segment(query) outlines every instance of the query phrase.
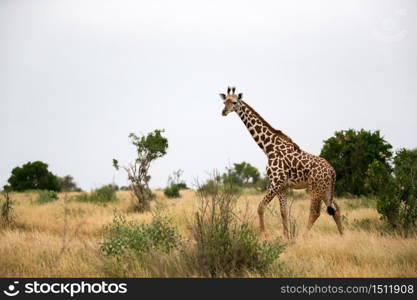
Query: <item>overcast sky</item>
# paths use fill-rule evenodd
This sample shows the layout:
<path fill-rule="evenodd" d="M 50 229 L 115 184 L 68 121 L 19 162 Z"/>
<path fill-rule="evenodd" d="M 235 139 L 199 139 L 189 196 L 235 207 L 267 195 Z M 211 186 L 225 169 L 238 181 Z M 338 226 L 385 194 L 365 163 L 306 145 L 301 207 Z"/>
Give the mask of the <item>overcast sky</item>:
<path fill-rule="evenodd" d="M 307 152 L 319 154 L 324 141 L 336 131 L 349 128 L 374 130 L 379 129 L 396 150 L 401 147 L 413 148 L 417 146 L 417 1 L 348 0 L 342 1 L 224 1 L 138 1 L 77 0 L 66 1 L 0 0 L 0 186 L 5 185 L 12 169 L 29 161 L 41 160 L 47 162 L 53 172 L 60 176 L 71 174 L 81 187 L 88 190 L 114 181 L 120 185 L 126 185 L 126 174 L 112 168 L 112 157 L 125 164 L 134 159 L 134 149 L 128 138 L 129 132 L 146 133 L 157 128 L 165 128 L 169 143 L 168 155 L 156 162 L 151 169 L 151 187 L 164 187 L 171 172 L 182 168 L 188 184 L 195 178 L 205 178 L 212 169 L 221 169 L 234 162 L 247 161 L 264 171 L 267 160 L 235 113 L 221 117 L 222 103 L 218 94 L 225 91 L 227 85 L 235 85 L 246 101 L 277 129 L 281 129 Z"/>

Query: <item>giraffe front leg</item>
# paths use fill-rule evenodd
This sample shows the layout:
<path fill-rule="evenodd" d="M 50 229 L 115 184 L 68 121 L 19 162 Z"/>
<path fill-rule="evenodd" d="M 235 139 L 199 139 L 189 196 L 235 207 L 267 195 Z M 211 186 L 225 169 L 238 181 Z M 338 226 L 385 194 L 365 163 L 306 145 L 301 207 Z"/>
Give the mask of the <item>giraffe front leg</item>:
<path fill-rule="evenodd" d="M 266 207 L 276 194 L 276 193 L 275 189 L 271 186 L 268 190 L 267 194 L 265 196 L 261 202 L 259 204 L 258 208 L 258 212 L 260 227 L 260 232 L 264 239 L 266 239 L 266 235 L 264 219 L 264 212 Z"/>

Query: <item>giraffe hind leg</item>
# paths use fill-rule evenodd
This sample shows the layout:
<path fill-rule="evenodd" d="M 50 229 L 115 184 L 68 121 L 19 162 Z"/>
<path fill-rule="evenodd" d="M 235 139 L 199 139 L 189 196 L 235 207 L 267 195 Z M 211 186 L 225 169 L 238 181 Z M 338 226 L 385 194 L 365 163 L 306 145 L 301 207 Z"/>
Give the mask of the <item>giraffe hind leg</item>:
<path fill-rule="evenodd" d="M 325 197 L 325 203 L 327 206 L 327 213 L 332 216 L 337 226 L 338 230 L 341 235 L 343 235 L 343 228 L 341 222 L 341 215 L 340 208 L 336 203 L 333 198 L 334 190 L 334 182 L 333 185 L 330 185 L 329 190 L 326 194 Z"/>
<path fill-rule="evenodd" d="M 343 228 L 341 222 L 341 215 L 339 206 L 333 201 L 334 206 L 336 207 L 336 211 L 335 212 L 332 216 L 337 226 L 338 230 L 341 236 L 342 234 L 343 236 Z"/>
<path fill-rule="evenodd" d="M 305 237 L 307 234 L 311 229 L 315 222 L 318 218 L 320 215 L 321 205 L 321 201 L 322 201 L 320 197 L 313 197 L 311 200 L 309 217 L 306 229 L 304 235 Z"/>

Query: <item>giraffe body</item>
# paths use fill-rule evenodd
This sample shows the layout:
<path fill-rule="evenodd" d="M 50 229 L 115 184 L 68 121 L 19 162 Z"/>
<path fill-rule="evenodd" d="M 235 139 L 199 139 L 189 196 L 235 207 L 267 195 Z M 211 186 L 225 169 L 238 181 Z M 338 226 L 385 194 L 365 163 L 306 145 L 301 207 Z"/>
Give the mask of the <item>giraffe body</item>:
<path fill-rule="evenodd" d="M 333 216 L 339 231 L 341 235 L 343 231 L 340 218 L 340 210 L 337 205 L 333 200 L 334 188 L 336 177 L 336 173 L 333 167 L 324 159 L 301 150 L 291 139 L 279 130 L 275 129 L 264 120 L 255 110 L 242 100 L 242 94 L 236 95 L 235 88 L 228 88 L 228 95 L 219 94 L 224 101 L 225 107 L 222 113 L 225 116 L 232 111 L 236 112 L 243 122 L 251 135 L 260 148 L 264 151 L 268 159 L 268 163 L 266 169 L 266 173 L 270 181 L 270 185 L 265 196 L 259 205 L 258 210 L 261 232 L 265 233 L 264 216 L 264 211 L 269 202 L 277 195 L 279 199 L 281 213 L 283 224 L 284 234 L 288 239 L 288 209 L 285 194 L 288 188 L 299 189 L 307 188 L 311 196 L 310 213 L 306 232 L 309 230 L 320 215 L 321 205 L 322 200 L 326 205 L 328 213 Z"/>

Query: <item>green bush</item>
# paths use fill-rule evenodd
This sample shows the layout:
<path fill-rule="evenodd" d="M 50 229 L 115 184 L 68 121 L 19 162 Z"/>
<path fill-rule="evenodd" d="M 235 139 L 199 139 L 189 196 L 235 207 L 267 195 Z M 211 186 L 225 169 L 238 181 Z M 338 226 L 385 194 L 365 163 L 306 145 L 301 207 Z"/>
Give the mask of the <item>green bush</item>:
<path fill-rule="evenodd" d="M 171 184 L 171 185 L 164 189 L 164 193 L 166 197 L 171 198 L 179 198 L 180 196 L 180 192 L 179 194 L 180 188 L 177 184 Z"/>
<path fill-rule="evenodd" d="M 417 220 L 417 150 L 410 150 L 402 149 L 396 153 L 394 160 L 394 167 L 393 174 L 384 168 L 378 161 L 371 164 L 368 170 L 368 174 L 370 177 L 368 181 L 369 186 L 376 190 L 375 193 L 378 197 L 377 208 L 383 219 L 387 221 L 391 226 L 398 229 L 406 235 L 415 229 Z"/>
<path fill-rule="evenodd" d="M 59 198 L 57 192 L 53 191 L 43 190 L 39 190 L 41 191 L 37 191 L 37 198 L 35 199 L 35 203 L 39 204 L 43 204 L 48 203 L 55 201 Z"/>
<path fill-rule="evenodd" d="M 111 184 L 102 187 L 98 189 L 94 190 L 89 193 L 83 193 L 79 195 L 74 196 L 71 200 L 82 202 L 88 202 L 100 204 L 104 204 L 117 201 L 116 190 L 115 186 Z"/>
<path fill-rule="evenodd" d="M 183 171 L 179 169 L 179 170 L 173 172 L 173 174 L 168 177 L 168 186 L 164 189 L 164 193 L 166 197 L 171 198 L 178 198 L 181 196 L 179 192 L 182 189 L 186 189 L 187 187 L 186 183 L 181 179 L 181 177 L 183 173 Z"/>
<path fill-rule="evenodd" d="M 187 255 L 185 256 L 188 263 L 195 272 L 202 276 L 220 277 L 225 276 L 241 276 L 246 271 L 256 271 L 263 274 L 268 270 L 283 250 L 283 246 L 279 240 L 272 242 L 263 242 L 259 240 L 257 232 L 253 229 L 252 225 L 245 220 L 238 218 L 234 210 L 237 197 L 232 188 L 228 190 L 227 186 L 219 186 L 217 181 L 213 180 L 210 184 L 210 189 L 218 191 L 214 193 L 207 194 L 204 188 L 199 189 L 199 202 L 200 206 L 190 227 L 193 239 L 193 246 L 186 251 Z"/>
<path fill-rule="evenodd" d="M 324 141 L 324 145 L 321 151 L 320 156 L 326 159 L 335 168 L 337 176 L 335 191 L 337 195 L 349 194 L 358 196 L 373 193 L 367 188 L 366 183 L 367 177 L 366 173 L 370 164 L 376 161 L 380 162 L 385 168 L 390 169 L 389 162 L 392 155 L 392 146 L 381 136 L 379 131 L 374 132 L 363 130 L 357 131 L 350 129 L 336 132 L 334 136 Z"/>
<path fill-rule="evenodd" d="M 127 221 L 123 215 L 116 213 L 112 223 L 105 228 L 104 240 L 100 246 L 102 253 L 108 256 L 114 256 L 119 257 L 127 251 L 130 251 L 138 256 L 148 252 L 157 250 L 165 252 L 168 252 L 177 247 L 179 239 L 179 235 L 176 228 L 172 224 L 170 220 L 161 216 L 155 216 L 152 220 L 150 224 L 142 224 L 132 221 Z"/>

